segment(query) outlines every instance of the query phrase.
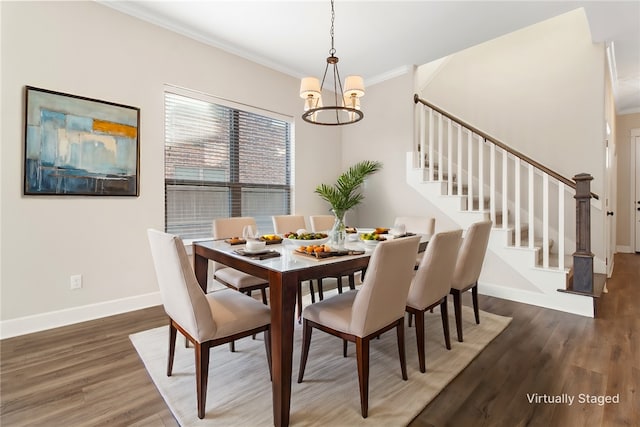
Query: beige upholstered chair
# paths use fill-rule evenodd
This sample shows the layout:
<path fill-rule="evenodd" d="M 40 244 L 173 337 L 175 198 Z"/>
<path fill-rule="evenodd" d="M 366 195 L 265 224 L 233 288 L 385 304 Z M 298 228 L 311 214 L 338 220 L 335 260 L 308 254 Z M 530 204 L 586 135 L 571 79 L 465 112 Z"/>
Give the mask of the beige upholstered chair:
<path fill-rule="evenodd" d="M 335 222 L 335 215 L 310 215 L 311 232 L 328 232 L 332 229 Z M 347 276 L 350 289 L 355 289 L 355 271 L 348 271 L 342 276 L 330 276 L 335 278 L 337 282 L 337 288 L 339 293 L 343 293 L 343 288 L 342 277 Z M 317 278 L 318 288 L 318 294 L 320 302 L 324 299 L 323 292 L 323 278 Z M 312 302 L 316 302 L 314 296 L 312 293 Z"/>
<path fill-rule="evenodd" d="M 430 236 L 435 233 L 435 217 L 419 216 L 400 216 L 395 218 L 394 227 L 401 224 L 405 225 L 405 231 L 409 233 L 421 234 Z M 416 254 L 416 261 L 415 268 L 417 268 L 421 261 L 424 254 L 424 252 Z"/>
<path fill-rule="evenodd" d="M 306 229 L 306 226 L 304 216 L 300 215 L 277 215 L 272 217 L 273 226 L 275 234 L 282 234 L 290 232 L 295 232 L 300 229 Z M 302 291 L 300 282 L 298 285 L 297 300 L 297 317 L 299 321 L 301 319 L 302 305 Z M 313 285 L 313 281 L 309 280 L 309 287 L 312 303 L 315 303 L 315 293 Z"/>
<path fill-rule="evenodd" d="M 335 215 L 310 215 L 309 218 L 312 232 L 327 232 L 332 229 L 335 222 Z"/>
<path fill-rule="evenodd" d="M 404 223 L 406 232 L 409 232 L 418 234 L 433 235 L 435 231 L 435 218 L 431 217 L 413 216 L 398 216 L 394 222 L 394 226 Z"/>
<path fill-rule="evenodd" d="M 370 340 L 387 331 L 395 328 L 397 333 L 399 356 L 403 380 L 407 380 L 404 338 L 404 313 L 413 271 L 413 255 L 417 252 L 420 238 L 417 236 L 400 239 L 390 240 L 379 243 L 373 252 L 362 287 L 358 290 L 352 290 L 332 297 L 306 307 L 303 312 L 303 343 L 298 381 L 302 383 L 311 340 L 312 327 L 318 329 L 356 344 L 357 365 L 360 389 L 361 409 L 362 416 L 366 419 L 368 412 L 369 371 L 369 348 Z"/>
<path fill-rule="evenodd" d="M 214 262 L 214 279 L 229 287 L 250 295 L 253 290 L 260 290 L 263 303 L 267 304 L 266 288 L 270 285 L 265 280 L 245 273 L 216 262 Z M 213 220 L 213 239 L 223 239 L 235 237 L 242 237 L 243 233 L 243 228 L 248 225 L 257 228 L 255 219 L 251 217 L 235 217 L 231 218 L 219 218 Z"/>
<path fill-rule="evenodd" d="M 304 216 L 300 215 L 277 215 L 272 217 L 273 226 L 275 234 L 283 234 L 289 232 L 295 232 L 300 229 L 306 229 L 306 226 Z"/>
<path fill-rule="evenodd" d="M 477 285 L 477 281 L 480 275 L 487 248 L 492 225 L 492 221 L 483 221 L 471 225 L 465 235 L 460 248 L 452 281 L 450 293 L 453 295 L 458 341 L 463 342 L 461 310 L 462 310 L 461 297 L 462 293 L 471 289 L 476 324 L 480 324 L 479 315 Z"/>
<path fill-rule="evenodd" d="M 407 301 L 406 311 L 415 316 L 416 320 L 416 329 L 417 345 L 420 371 L 425 373 L 425 345 L 424 312 L 440 305 L 442 322 L 445 340 L 446 348 L 451 350 L 447 304 L 447 297 L 451 288 L 451 282 L 456 264 L 462 233 L 462 229 L 435 234 L 430 240 L 422 260 L 417 270 L 411 285 Z"/>
<path fill-rule="evenodd" d="M 172 375 L 176 336 L 178 330 L 194 345 L 195 359 L 198 416 L 201 420 L 205 414 L 210 348 L 264 331 L 268 366 L 271 371 L 270 332 L 270 308 L 252 298 L 228 289 L 205 294 L 198 283 L 185 250 L 183 242 L 179 237 L 154 230 L 147 230 L 162 301 L 166 312 L 170 319 L 167 376 Z"/>

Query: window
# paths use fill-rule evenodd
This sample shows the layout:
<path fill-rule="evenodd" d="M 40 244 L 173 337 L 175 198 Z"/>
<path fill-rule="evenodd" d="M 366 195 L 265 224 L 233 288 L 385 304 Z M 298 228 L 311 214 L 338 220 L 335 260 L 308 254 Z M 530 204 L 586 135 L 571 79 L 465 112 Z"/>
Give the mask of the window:
<path fill-rule="evenodd" d="M 291 186 L 291 122 L 270 116 L 225 105 L 201 95 L 188 96 L 167 91 L 165 95 L 165 189 L 166 231 L 186 239 L 206 238 L 212 236 L 212 219 L 224 217 L 253 216 L 261 232 L 270 232 L 272 228 L 271 215 L 290 214 Z"/>

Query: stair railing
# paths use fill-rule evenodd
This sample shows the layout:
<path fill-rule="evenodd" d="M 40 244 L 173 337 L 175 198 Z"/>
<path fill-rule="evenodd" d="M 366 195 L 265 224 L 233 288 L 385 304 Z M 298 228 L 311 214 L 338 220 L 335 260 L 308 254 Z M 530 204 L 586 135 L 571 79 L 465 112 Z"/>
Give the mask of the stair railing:
<path fill-rule="evenodd" d="M 576 182 L 561 175 L 493 137 L 423 99 L 416 94 L 413 101 L 418 105 L 418 150 L 420 154 L 417 166 L 426 171 L 425 180 L 445 182 L 448 195 L 466 196 L 468 210 L 488 213 L 495 227 L 509 228 L 509 206 L 513 205 L 514 246 L 520 246 L 524 243 L 533 250 L 535 244 L 536 220 L 542 234 L 542 267 L 550 268 L 550 245 L 551 221 L 556 223 L 558 261 L 557 269 L 565 270 L 565 192 L 571 189 L 575 194 Z M 576 230 L 576 248 L 590 247 L 590 235 L 583 233 L 586 218 L 580 217 L 575 221 L 583 226 Z M 527 216 L 527 241 L 522 243 L 523 213 Z M 502 211 L 501 225 L 497 223 L 499 207 Z M 587 197 L 599 198 L 597 194 L 587 191 Z M 550 209 L 554 205 L 554 217 L 550 217 Z M 557 201 L 551 200 L 553 191 L 557 196 Z M 577 215 L 585 215 L 578 208 Z M 484 157 L 488 150 L 488 160 Z M 484 205 L 487 198 L 488 206 Z M 536 215 L 536 209 L 541 213 Z"/>

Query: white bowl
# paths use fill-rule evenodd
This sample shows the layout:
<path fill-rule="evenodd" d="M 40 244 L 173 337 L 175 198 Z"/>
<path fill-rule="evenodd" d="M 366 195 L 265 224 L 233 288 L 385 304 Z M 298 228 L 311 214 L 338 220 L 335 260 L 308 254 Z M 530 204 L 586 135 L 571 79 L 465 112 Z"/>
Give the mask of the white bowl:
<path fill-rule="evenodd" d="M 372 247 L 377 245 L 380 241 L 378 240 L 360 240 L 366 245 L 364 246 L 368 246 Z"/>
<path fill-rule="evenodd" d="M 266 248 L 266 243 L 265 241 L 255 240 L 248 240 L 246 243 L 246 249 L 250 251 L 256 251 L 261 250 Z"/>

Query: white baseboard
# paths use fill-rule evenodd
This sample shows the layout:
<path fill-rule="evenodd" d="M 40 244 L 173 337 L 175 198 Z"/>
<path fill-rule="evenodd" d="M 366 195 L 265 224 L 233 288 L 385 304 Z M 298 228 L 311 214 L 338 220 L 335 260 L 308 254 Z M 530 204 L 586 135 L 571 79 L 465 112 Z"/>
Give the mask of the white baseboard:
<path fill-rule="evenodd" d="M 559 292 L 558 295 L 551 295 L 543 293 L 538 293 L 520 289 L 510 288 L 493 284 L 479 282 L 478 291 L 480 294 L 541 307 L 552 309 L 569 313 L 594 318 L 594 303 L 592 297 Z"/>
<path fill-rule="evenodd" d="M 632 253 L 634 252 L 631 246 L 623 246 L 620 245 L 616 246 L 616 252 L 621 253 Z"/>
<path fill-rule="evenodd" d="M 8 338 L 68 325 L 110 316 L 161 304 L 160 293 L 155 292 L 147 294 L 77 307 L 18 318 L 6 320 L 0 322 L 0 339 Z"/>

